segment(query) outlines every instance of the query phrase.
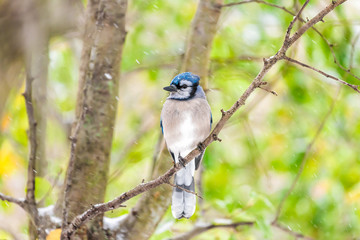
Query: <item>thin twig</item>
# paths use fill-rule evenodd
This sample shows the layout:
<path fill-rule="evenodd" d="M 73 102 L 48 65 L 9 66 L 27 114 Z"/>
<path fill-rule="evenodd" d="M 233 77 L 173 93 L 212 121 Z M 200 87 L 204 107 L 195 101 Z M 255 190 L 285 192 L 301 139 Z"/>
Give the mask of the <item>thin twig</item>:
<path fill-rule="evenodd" d="M 359 34 L 355 37 L 353 42 L 352 45 L 352 49 L 350 53 L 350 62 L 349 67 L 348 69 L 342 66 L 337 59 L 334 49 L 334 45 L 329 42 L 325 37 L 318 29 L 313 26 L 311 28 L 323 39 L 328 46 L 333 57 L 334 62 L 337 66 L 350 75 L 360 81 L 360 77 L 357 76 L 353 73 L 351 71 L 353 64 L 354 45 L 355 45 L 358 40 L 360 36 L 360 34 Z M 266 1 L 251 0 L 247 0 L 249 1 L 245 1 L 232 3 L 222 5 L 222 7 L 228 7 L 245 4 L 248 3 L 258 3 L 263 4 L 280 9 L 296 17 L 297 15 L 297 19 L 303 23 L 306 23 L 307 21 L 284 7 L 275 4 L 264 2 Z M 293 22 L 296 19 L 294 18 Z M 289 33 L 290 35 L 290 30 Z"/>
<path fill-rule="evenodd" d="M 292 15 L 295 15 L 291 11 L 282 6 L 281 6 L 274 4 L 259 0 L 245 0 L 245 1 L 230 3 L 221 5 L 222 8 L 227 7 L 235 6 L 236 5 L 240 5 L 248 3 L 257 3 L 266 5 L 277 8 L 281 9 L 286 12 Z"/>
<path fill-rule="evenodd" d="M 336 7 L 348 0 L 340 0 L 330 4 L 313 18 L 296 31 L 292 37 L 287 40 L 285 40 L 281 48 L 274 56 L 264 59 L 264 63 L 262 68 L 249 86 L 241 96 L 227 112 L 222 110 L 222 114 L 221 118 L 207 138 L 202 143 L 205 148 L 215 140 L 214 136 L 218 136 L 225 124 L 240 107 L 244 105 L 249 96 L 253 93 L 255 89 L 262 85 L 262 81 L 268 71 L 279 61 L 284 58 L 286 52 L 292 44 L 296 41 L 310 28 L 315 24 L 320 21 L 330 12 Z M 138 195 L 162 184 L 167 183 L 174 174 L 183 167 L 181 164 L 177 164 L 166 172 L 166 173 L 151 181 L 144 183 L 138 185 L 132 189 L 122 194 L 116 198 L 108 202 L 95 205 L 81 214 L 75 217 L 71 223 L 67 227 L 63 229 L 62 233 L 63 239 L 69 239 L 79 227 L 87 221 L 93 218 L 99 214 L 117 208 L 126 201 Z M 185 166 L 188 163 L 201 153 L 199 149 L 195 147 L 187 156 L 183 158 Z"/>
<path fill-rule="evenodd" d="M 196 225 L 193 229 L 188 232 L 182 234 L 175 237 L 171 238 L 171 240 L 186 240 L 191 239 L 198 235 L 199 235 L 204 232 L 215 228 L 231 228 L 235 229 L 240 226 L 252 226 L 256 223 L 254 222 L 251 221 L 247 222 L 236 222 L 228 224 L 205 224 L 197 226 Z"/>
<path fill-rule="evenodd" d="M 177 185 L 170 183 L 172 182 L 168 182 L 166 183 L 175 188 L 177 188 L 192 194 L 196 196 L 201 199 L 203 199 L 202 196 L 201 196 L 195 192 L 189 190 Z"/>
<path fill-rule="evenodd" d="M 130 151 L 144 135 L 146 133 L 151 129 L 153 128 L 155 122 L 153 119 L 145 118 L 135 135 L 125 144 L 121 152 L 117 158 L 118 163 L 123 161 L 126 156 Z M 121 171 L 122 173 L 124 167 L 119 167 L 114 170 L 109 176 L 108 183 L 110 183 L 117 179 L 121 174 Z"/>
<path fill-rule="evenodd" d="M 325 41 L 325 42 L 328 46 L 333 57 L 334 62 L 337 66 L 350 75 L 358 80 L 360 80 L 360 77 L 357 76 L 351 72 L 352 65 L 351 58 L 352 60 L 353 48 L 353 43 L 352 46 L 352 50 L 350 53 L 350 61 L 349 68 L 347 69 L 341 65 L 337 59 L 334 49 L 334 45 L 329 42 L 322 33 L 315 28 L 312 29 Z M 357 40 L 355 37 L 355 44 Z M 359 38 L 359 35 L 358 36 Z"/>
<path fill-rule="evenodd" d="M 295 178 L 287 192 L 281 200 L 279 205 L 278 205 L 274 219 L 272 223 L 272 224 L 276 224 L 278 220 L 282 210 L 285 202 L 290 194 L 294 189 L 303 171 L 308 158 L 312 150 L 313 146 L 315 142 L 318 138 L 325 125 L 325 124 L 332 112 L 335 106 L 336 101 L 339 94 L 340 88 L 339 88 L 335 96 L 329 109 L 320 124 L 313 138 L 309 144 L 308 144 L 304 155 L 301 161 L 300 166 Z"/>
<path fill-rule="evenodd" d="M 245 132 L 246 135 L 249 140 L 249 141 L 252 146 L 248 148 L 251 149 L 252 149 L 251 154 L 253 156 L 253 160 L 258 168 L 262 174 L 264 174 L 267 180 L 267 183 L 270 187 L 271 181 L 271 179 L 267 169 L 263 166 L 264 162 L 264 159 L 262 155 L 258 145 L 252 129 L 250 124 L 248 118 L 244 118 L 243 123 L 243 125 Z"/>
<path fill-rule="evenodd" d="M 35 227 L 37 235 L 41 239 L 46 236 L 44 229 L 40 228 L 40 220 L 36 202 L 35 197 L 35 188 L 36 166 L 37 144 L 36 128 L 37 124 L 35 120 L 34 113 L 34 107 L 32 101 L 32 83 L 34 79 L 31 75 L 30 67 L 31 61 L 29 60 L 27 65 L 26 74 L 25 87 L 25 91 L 23 94 L 25 101 L 27 115 L 29 127 L 28 134 L 30 148 L 29 153 L 29 158 L 27 174 L 26 195 L 25 200 L 26 204 L 24 205 L 26 212 L 28 212 L 31 221 Z"/>
<path fill-rule="evenodd" d="M 313 27 L 314 24 L 320 21 L 323 21 L 323 18 L 331 11 L 338 6 L 342 4 L 348 0 L 339 0 L 337 1 L 332 1 L 331 4 L 330 4 L 314 17 L 296 31 L 293 36 L 289 39 L 291 45 L 301 37 L 308 29 Z"/>
<path fill-rule="evenodd" d="M 270 90 L 261 86 L 259 86 L 259 88 L 274 95 L 277 96 L 279 95 L 275 92 L 276 91 Z"/>
<path fill-rule="evenodd" d="M 32 85 L 33 79 L 30 75 L 29 71 L 27 71 L 26 82 L 25 92 L 23 94 L 25 101 L 26 108 L 28 119 L 29 128 L 28 132 L 30 149 L 29 155 L 28 172 L 26 188 L 26 201 L 31 205 L 36 207 L 35 196 L 34 192 L 35 190 L 35 185 L 36 165 L 35 167 L 36 161 L 36 153 L 37 149 L 36 134 L 36 126 L 37 124 L 34 118 L 34 111 L 32 101 Z"/>
<path fill-rule="evenodd" d="M 342 84 L 346 85 L 358 92 L 360 93 L 359 86 L 360 85 L 356 85 L 348 83 L 338 78 L 324 72 L 323 71 L 316 68 L 308 65 L 297 60 L 290 58 L 286 56 L 284 56 L 284 60 L 297 64 L 303 67 L 311 69 L 319 73 L 328 78 L 330 78 L 341 83 Z"/>
<path fill-rule="evenodd" d="M 290 34 L 294 24 L 299 18 L 302 12 L 306 6 L 309 2 L 309 0 L 306 0 L 306 1 L 302 6 L 301 8 L 290 23 L 285 36 L 285 39 L 289 39 L 290 38 Z"/>
<path fill-rule="evenodd" d="M 0 193 L 0 199 L 4 201 L 8 201 L 9 202 L 14 203 L 20 206 L 21 208 L 26 209 L 27 201 L 26 203 L 25 199 L 10 197 L 12 196 L 8 196 L 2 193 Z"/>
<path fill-rule="evenodd" d="M 353 65 L 354 57 L 355 49 L 357 42 L 360 38 L 360 33 L 358 33 L 355 37 L 353 41 L 352 41 L 350 53 L 350 57 L 348 58 L 350 58 L 349 63 L 349 69 L 350 71 L 353 67 Z"/>
<path fill-rule="evenodd" d="M 54 180 L 52 182 L 50 187 L 46 193 L 45 194 L 40 201 L 38 201 L 37 205 L 39 206 L 43 206 L 43 204 L 45 200 L 51 193 L 55 187 L 58 183 L 59 178 L 62 172 L 62 168 L 58 173 Z"/>
<path fill-rule="evenodd" d="M 272 227 L 273 226 L 279 229 L 284 232 L 288 233 L 288 234 L 293 236 L 297 239 L 301 239 L 310 240 L 314 240 L 313 238 L 309 237 L 297 232 L 292 231 L 292 230 L 280 225 L 281 224 L 276 223 L 272 223 Z"/>

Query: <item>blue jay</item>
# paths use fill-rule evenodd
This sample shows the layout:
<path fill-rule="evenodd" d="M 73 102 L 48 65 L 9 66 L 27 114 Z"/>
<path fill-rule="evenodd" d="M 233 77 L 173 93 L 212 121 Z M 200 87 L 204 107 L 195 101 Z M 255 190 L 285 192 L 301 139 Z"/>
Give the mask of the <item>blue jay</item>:
<path fill-rule="evenodd" d="M 170 95 L 165 102 L 162 110 L 160 124 L 166 143 L 168 149 L 175 163 L 182 163 L 182 158 L 188 156 L 186 155 L 198 146 L 202 153 L 182 168 L 175 174 L 174 181 L 176 185 L 193 192 L 195 191 L 194 178 L 194 173 L 198 168 L 202 159 L 205 150 L 200 143 L 209 135 L 211 129 L 212 119 L 211 110 L 202 87 L 199 84 L 200 77 L 189 72 L 178 74 L 172 81 L 170 86 L 164 87 L 164 90 L 169 91 Z M 189 218 L 194 214 L 196 206 L 196 196 L 179 188 L 174 187 L 172 197 L 172 213 L 175 218 L 179 219 L 184 217 Z"/>

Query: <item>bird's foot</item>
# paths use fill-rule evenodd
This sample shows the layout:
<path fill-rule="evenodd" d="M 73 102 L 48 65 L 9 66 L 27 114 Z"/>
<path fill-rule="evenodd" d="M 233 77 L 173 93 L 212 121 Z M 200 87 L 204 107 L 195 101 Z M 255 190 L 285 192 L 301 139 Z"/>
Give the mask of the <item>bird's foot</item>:
<path fill-rule="evenodd" d="M 178 159 L 179 163 L 184 167 L 185 167 L 185 160 L 184 159 L 180 154 L 179 152 Z"/>
<path fill-rule="evenodd" d="M 199 142 L 197 146 L 197 147 L 202 153 L 205 149 L 205 147 L 204 144 L 201 142 Z"/>

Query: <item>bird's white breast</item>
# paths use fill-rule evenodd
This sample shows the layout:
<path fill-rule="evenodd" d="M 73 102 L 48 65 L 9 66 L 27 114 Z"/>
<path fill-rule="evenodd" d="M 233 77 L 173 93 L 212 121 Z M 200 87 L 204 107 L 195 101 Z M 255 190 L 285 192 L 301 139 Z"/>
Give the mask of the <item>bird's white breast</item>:
<path fill-rule="evenodd" d="M 210 132 L 210 107 L 205 99 L 194 99 L 187 101 L 181 101 L 167 100 L 164 105 L 162 113 L 164 136 L 168 148 L 175 154 L 181 153 L 182 156 L 186 154 L 196 147 L 198 143 L 204 140 Z"/>

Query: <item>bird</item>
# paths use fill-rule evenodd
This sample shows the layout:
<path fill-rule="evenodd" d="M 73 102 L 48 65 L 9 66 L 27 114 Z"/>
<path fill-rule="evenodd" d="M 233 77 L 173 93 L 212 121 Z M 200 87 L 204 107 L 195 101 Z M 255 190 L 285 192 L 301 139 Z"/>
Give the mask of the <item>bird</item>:
<path fill-rule="evenodd" d="M 170 93 L 163 105 L 161 113 L 160 126 L 169 152 L 175 164 L 179 163 L 183 165 L 181 169 L 175 173 L 171 208 L 172 214 L 176 219 L 189 218 L 194 214 L 196 207 L 196 200 L 194 178 L 194 173 L 199 167 L 205 151 L 202 143 L 211 131 L 212 119 L 211 109 L 206 98 L 205 93 L 199 83 L 200 77 L 190 72 L 184 72 L 174 77 L 169 86 L 162 88 Z M 202 153 L 185 165 L 184 166 L 183 160 L 191 151 L 198 147 Z"/>

